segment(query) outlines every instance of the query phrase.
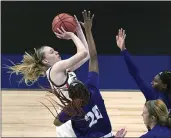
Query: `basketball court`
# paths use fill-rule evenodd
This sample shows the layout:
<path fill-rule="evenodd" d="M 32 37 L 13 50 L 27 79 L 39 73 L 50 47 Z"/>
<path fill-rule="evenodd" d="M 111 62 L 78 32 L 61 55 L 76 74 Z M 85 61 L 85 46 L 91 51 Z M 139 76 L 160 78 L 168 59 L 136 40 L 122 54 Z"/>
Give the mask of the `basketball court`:
<path fill-rule="evenodd" d="M 55 112 L 51 104 L 43 98 L 50 96 L 51 98 L 55 98 L 54 96 L 43 91 L 20 91 L 22 90 L 16 91 L 11 91 L 3 90 L 2 93 L 2 136 L 5 137 L 56 137 L 55 132 L 56 130 L 53 124 L 54 118 L 51 114 L 39 101 L 43 102 L 51 108 Z M 128 131 L 126 137 L 136 137 L 140 136 L 146 132 L 146 128 L 144 124 L 143 125 L 143 120 L 141 115 L 143 106 L 145 102 L 145 98 L 141 92 L 121 91 L 103 91 L 102 93 L 106 106 L 112 125 L 114 135 L 119 128 L 126 127 L 127 131 Z"/>

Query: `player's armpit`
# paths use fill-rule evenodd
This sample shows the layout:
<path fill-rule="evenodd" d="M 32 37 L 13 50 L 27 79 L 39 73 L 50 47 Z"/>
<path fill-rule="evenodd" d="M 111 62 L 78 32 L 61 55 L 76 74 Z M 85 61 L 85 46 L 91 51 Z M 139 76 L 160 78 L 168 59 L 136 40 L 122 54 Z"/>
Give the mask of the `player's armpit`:
<path fill-rule="evenodd" d="M 63 123 L 58 120 L 60 119 L 56 118 L 55 117 L 54 124 L 56 126 L 61 126 Z"/>

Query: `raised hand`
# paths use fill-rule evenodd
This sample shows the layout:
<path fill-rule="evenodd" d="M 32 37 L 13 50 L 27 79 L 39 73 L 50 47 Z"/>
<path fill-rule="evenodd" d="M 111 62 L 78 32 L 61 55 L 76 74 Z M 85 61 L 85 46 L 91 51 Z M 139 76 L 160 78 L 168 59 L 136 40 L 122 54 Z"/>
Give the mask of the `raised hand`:
<path fill-rule="evenodd" d="M 92 26 L 92 22 L 94 17 L 94 13 L 91 17 L 91 13 L 89 10 L 88 13 L 85 9 L 82 13 L 83 14 L 84 22 L 85 23 L 81 22 L 80 23 L 85 29 L 86 30 L 91 30 Z"/>
<path fill-rule="evenodd" d="M 121 128 L 123 129 L 118 130 L 115 136 L 115 138 L 124 138 L 127 132 L 125 129 L 126 128 Z"/>
<path fill-rule="evenodd" d="M 116 41 L 117 45 L 120 49 L 121 51 L 125 49 L 125 37 L 126 39 L 125 29 L 124 31 L 121 27 L 121 29 L 119 29 L 118 34 L 116 37 Z"/>
<path fill-rule="evenodd" d="M 76 31 L 77 35 L 81 33 L 82 31 L 81 25 L 80 24 L 75 14 L 74 16 L 76 23 Z"/>
<path fill-rule="evenodd" d="M 72 38 L 73 33 L 71 32 L 69 32 L 65 31 L 63 27 L 60 28 L 62 29 L 57 28 L 57 31 L 58 29 L 59 33 L 54 32 L 55 34 L 58 38 L 68 40 Z"/>

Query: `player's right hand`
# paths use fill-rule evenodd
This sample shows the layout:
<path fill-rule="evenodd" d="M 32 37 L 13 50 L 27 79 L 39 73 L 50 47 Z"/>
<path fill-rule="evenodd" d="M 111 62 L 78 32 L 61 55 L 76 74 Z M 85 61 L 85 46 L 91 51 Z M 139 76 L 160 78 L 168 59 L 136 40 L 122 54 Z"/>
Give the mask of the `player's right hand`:
<path fill-rule="evenodd" d="M 60 33 L 53 32 L 55 33 L 55 34 L 58 38 L 67 40 L 72 39 L 72 35 L 74 35 L 74 33 L 65 31 L 63 27 L 60 28 L 62 29 L 57 28 L 57 29 Z"/>
<path fill-rule="evenodd" d="M 123 129 L 118 130 L 115 136 L 115 138 L 124 138 L 127 132 L 125 129 L 126 128 L 121 128 Z"/>

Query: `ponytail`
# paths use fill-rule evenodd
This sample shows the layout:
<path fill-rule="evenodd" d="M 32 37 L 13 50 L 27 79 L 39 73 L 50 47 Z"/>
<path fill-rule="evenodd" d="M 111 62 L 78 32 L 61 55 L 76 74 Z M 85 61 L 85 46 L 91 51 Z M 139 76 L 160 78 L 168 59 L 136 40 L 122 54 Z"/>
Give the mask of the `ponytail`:
<path fill-rule="evenodd" d="M 83 101 L 82 99 L 76 99 L 72 100 L 66 107 L 64 107 L 63 111 L 68 114 L 68 115 L 73 117 L 76 116 L 84 116 L 85 114 L 83 110 L 82 111 Z"/>
<path fill-rule="evenodd" d="M 42 61 L 41 63 L 44 53 L 42 52 L 44 47 L 44 46 L 40 48 L 36 50 L 37 49 L 33 49 L 35 50 L 35 53 L 34 54 L 30 54 L 26 52 L 25 53 L 23 56 L 23 61 L 22 59 L 21 63 L 15 64 L 13 62 L 13 66 L 7 66 L 5 67 L 11 71 L 7 72 L 11 74 L 16 73 L 16 75 L 22 74 L 21 75 L 23 76 L 21 80 L 20 79 L 20 84 L 23 80 L 24 81 L 26 85 L 30 85 L 28 84 L 31 83 L 31 85 L 38 80 L 40 76 L 44 77 L 46 75 L 45 72 L 45 71 L 47 68 L 46 66 L 42 64 Z"/>

